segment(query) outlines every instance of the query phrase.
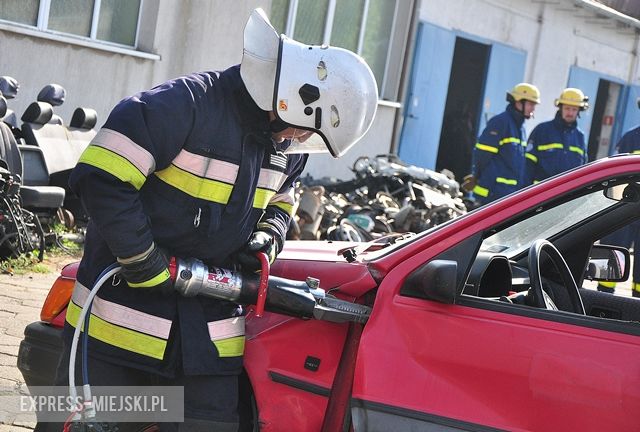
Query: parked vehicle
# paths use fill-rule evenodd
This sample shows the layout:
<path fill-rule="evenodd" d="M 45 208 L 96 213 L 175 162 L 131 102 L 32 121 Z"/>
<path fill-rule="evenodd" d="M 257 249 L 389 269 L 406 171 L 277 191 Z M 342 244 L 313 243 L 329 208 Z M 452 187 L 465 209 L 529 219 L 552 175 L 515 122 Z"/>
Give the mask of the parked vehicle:
<path fill-rule="evenodd" d="M 599 292 L 589 287 L 589 280 L 623 281 L 629 276 L 630 258 L 627 249 L 597 244 L 603 236 L 640 217 L 640 156 L 626 155 L 599 160 L 527 188 L 413 236 L 380 238 L 368 243 L 328 241 L 290 241 L 272 268 L 272 275 L 299 280 L 318 278 L 320 287 L 339 298 L 372 307 L 367 324 L 306 320 L 270 313 L 258 318 L 251 309 L 248 314 L 244 381 L 240 392 L 249 409 L 243 412 L 243 430 L 280 431 L 337 431 L 352 427 L 354 431 L 481 430 L 545 431 L 554 430 L 604 431 L 637 431 L 640 401 L 640 299 Z M 28 325 L 19 353 L 18 364 L 28 385 L 51 384 L 59 348 L 60 330 L 77 266 L 66 267 L 44 306 L 41 321 Z"/>

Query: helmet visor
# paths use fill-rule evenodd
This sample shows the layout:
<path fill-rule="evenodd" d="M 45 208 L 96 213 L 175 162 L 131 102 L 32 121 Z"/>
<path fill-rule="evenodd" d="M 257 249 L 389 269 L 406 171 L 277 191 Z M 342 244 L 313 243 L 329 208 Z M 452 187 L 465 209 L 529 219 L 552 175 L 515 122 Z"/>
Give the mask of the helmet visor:
<path fill-rule="evenodd" d="M 289 146 L 283 152 L 287 154 L 308 153 L 328 153 L 329 151 L 325 142 L 320 135 L 316 133 L 312 133 L 309 135 L 291 138 Z M 309 131 L 297 129 L 297 131 L 304 133 L 311 132 Z"/>

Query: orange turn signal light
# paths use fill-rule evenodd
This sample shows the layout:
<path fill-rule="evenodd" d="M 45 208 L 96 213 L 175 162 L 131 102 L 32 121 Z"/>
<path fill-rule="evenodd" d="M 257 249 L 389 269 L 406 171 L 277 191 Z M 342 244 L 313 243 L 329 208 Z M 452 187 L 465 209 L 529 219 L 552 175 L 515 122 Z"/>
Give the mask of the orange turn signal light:
<path fill-rule="evenodd" d="M 51 322 L 63 309 L 67 307 L 71 297 L 75 282 L 75 279 L 67 278 L 60 276 L 55 281 L 47 296 L 40 313 L 40 319 L 45 322 Z"/>

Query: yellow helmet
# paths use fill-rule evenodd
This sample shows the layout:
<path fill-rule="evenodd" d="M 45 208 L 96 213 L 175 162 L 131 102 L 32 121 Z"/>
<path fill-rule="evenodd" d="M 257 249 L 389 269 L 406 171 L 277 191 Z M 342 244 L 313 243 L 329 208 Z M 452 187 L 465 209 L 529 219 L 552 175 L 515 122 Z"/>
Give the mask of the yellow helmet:
<path fill-rule="evenodd" d="M 520 83 L 516 85 L 511 90 L 507 92 L 507 101 L 511 102 L 514 101 L 527 100 L 539 104 L 540 102 L 540 93 L 537 87 L 531 84 L 527 83 Z"/>
<path fill-rule="evenodd" d="M 586 110 L 589 106 L 588 102 L 589 98 L 579 89 L 575 88 L 567 88 L 562 91 L 559 98 L 555 99 L 555 105 L 558 106 L 561 104 L 571 106 L 578 107 L 582 111 Z"/>

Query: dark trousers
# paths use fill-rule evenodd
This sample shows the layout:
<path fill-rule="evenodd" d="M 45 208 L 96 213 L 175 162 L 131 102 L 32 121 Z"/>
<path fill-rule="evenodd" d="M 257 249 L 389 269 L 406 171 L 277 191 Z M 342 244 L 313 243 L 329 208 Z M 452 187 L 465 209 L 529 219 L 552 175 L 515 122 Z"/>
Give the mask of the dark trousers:
<path fill-rule="evenodd" d="M 157 425 L 159 431 L 234 432 L 238 431 L 238 376 L 189 376 L 179 375 L 173 378 L 167 378 L 151 373 L 115 364 L 89 356 L 88 363 L 89 381 L 92 386 L 184 386 L 184 423 L 161 423 Z M 55 385 L 68 386 L 68 350 L 65 350 L 58 368 Z M 63 423 L 38 423 L 35 432 L 59 432 L 63 430 Z M 134 423 L 120 423 L 119 432 L 139 431 L 145 425 Z M 76 387 L 82 384 L 80 358 L 80 352 L 76 364 Z"/>

